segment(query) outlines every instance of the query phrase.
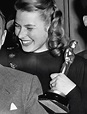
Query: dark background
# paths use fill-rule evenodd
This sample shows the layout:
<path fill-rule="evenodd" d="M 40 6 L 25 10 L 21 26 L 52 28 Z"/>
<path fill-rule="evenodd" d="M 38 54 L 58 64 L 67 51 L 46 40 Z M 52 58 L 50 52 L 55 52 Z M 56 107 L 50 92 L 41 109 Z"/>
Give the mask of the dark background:
<path fill-rule="evenodd" d="M 14 4 L 16 0 L 0 0 L 0 9 L 4 15 L 5 16 L 6 24 L 14 15 L 15 10 L 14 9 Z M 10 33 L 8 30 L 5 42 L 3 46 L 3 47 L 7 48 L 8 47 L 12 47 L 16 45 L 16 43 L 14 39 L 13 38 L 13 32 L 11 31 Z"/>
<path fill-rule="evenodd" d="M 0 0 L 0 8 L 4 15 L 5 15 L 6 19 L 7 21 L 9 17 L 9 16 L 13 14 L 14 10 L 14 4 L 16 0 Z"/>

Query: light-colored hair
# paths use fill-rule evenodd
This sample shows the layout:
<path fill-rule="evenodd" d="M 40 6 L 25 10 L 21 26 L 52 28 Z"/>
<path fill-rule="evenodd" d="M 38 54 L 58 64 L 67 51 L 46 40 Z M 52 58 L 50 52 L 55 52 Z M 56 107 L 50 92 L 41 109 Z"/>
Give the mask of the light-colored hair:
<path fill-rule="evenodd" d="M 0 11 L 0 16 L 2 20 L 2 28 L 4 32 L 6 22 L 5 17 L 1 10 Z"/>
<path fill-rule="evenodd" d="M 64 49 L 64 44 L 65 46 L 64 42 L 65 43 L 63 39 L 64 37 L 64 33 L 62 17 L 62 13 L 58 8 L 56 5 L 56 4 L 55 0 L 17 0 L 15 4 L 15 7 L 16 11 L 18 10 L 30 12 L 36 11 L 40 12 L 40 14 L 42 18 L 47 23 L 51 23 L 49 28 L 48 31 L 48 39 L 49 37 L 48 44 L 49 50 L 51 50 L 51 52 L 55 55 L 60 55 L 61 53 Z"/>

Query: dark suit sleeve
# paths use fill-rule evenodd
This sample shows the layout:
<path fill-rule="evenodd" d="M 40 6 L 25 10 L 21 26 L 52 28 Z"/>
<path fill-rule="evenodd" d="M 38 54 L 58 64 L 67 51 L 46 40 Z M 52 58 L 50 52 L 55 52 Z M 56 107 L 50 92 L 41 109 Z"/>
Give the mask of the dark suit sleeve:
<path fill-rule="evenodd" d="M 80 61 L 79 61 L 79 57 L 76 64 L 73 65 L 76 66 L 71 69 L 71 75 L 72 73 L 71 78 L 74 82 L 74 84 L 75 82 L 77 86 L 67 95 L 68 101 L 69 99 L 70 109 L 70 114 L 87 114 L 87 60 L 83 59 L 80 59 Z"/>
<path fill-rule="evenodd" d="M 85 113 L 86 114 L 87 114 L 87 58 L 85 62 L 85 68 L 84 66 L 85 71 L 84 69 L 85 73 L 84 71 L 84 77 L 82 83 L 82 94 L 83 102 Z"/>
<path fill-rule="evenodd" d="M 25 114 L 47 114 L 47 113 L 43 107 L 39 104 L 38 99 L 38 95 L 42 94 L 41 85 L 37 77 L 35 75 L 32 80 L 31 85 L 29 88 L 31 88 L 27 91 L 29 91 L 26 98 L 25 107 L 24 105 L 25 110 Z"/>
<path fill-rule="evenodd" d="M 69 114 L 85 114 L 84 111 L 84 109 L 82 101 L 82 97 L 81 92 L 79 88 L 80 87 L 75 87 L 67 96 L 68 98 L 70 111 Z"/>

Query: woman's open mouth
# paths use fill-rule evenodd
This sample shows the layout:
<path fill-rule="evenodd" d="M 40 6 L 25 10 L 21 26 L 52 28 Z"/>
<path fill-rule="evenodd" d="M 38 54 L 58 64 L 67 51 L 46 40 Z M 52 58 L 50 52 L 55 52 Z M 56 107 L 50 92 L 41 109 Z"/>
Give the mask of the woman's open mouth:
<path fill-rule="evenodd" d="M 20 40 L 21 44 L 24 46 L 30 46 L 28 45 L 32 44 L 32 40 Z"/>

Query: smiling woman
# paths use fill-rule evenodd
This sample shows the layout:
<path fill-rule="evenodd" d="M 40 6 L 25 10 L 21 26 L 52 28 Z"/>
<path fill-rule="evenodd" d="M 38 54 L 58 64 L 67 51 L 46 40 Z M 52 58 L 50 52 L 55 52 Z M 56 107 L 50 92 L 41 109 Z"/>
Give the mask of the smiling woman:
<path fill-rule="evenodd" d="M 69 70 L 68 74 L 66 76 L 64 73 L 60 73 L 61 71 L 62 64 L 64 63 L 64 55 L 66 51 L 67 47 L 68 49 L 70 43 L 69 38 L 66 38 L 63 27 L 63 20 L 62 13 L 58 8 L 55 1 L 53 0 L 17 0 L 15 4 L 16 16 L 15 14 L 14 25 L 15 25 L 14 30 L 15 28 L 14 35 L 15 33 L 17 39 L 20 41 L 21 49 L 15 48 L 17 49 L 10 50 L 5 54 L 4 52 L 0 54 L 0 61 L 3 65 L 18 69 L 32 74 L 37 75 L 41 83 L 43 91 L 44 92 L 48 91 L 50 88 L 50 83 L 53 82 L 55 86 L 55 87 L 50 89 L 54 89 L 60 94 L 65 96 L 68 100 L 69 106 L 69 110 L 70 110 L 69 114 L 85 114 L 87 111 L 87 74 L 86 70 L 87 66 L 85 59 L 82 58 L 77 55 L 75 55 L 75 57 L 74 61 L 70 67 Z M 30 111 L 29 108 L 28 111 Z"/>
<path fill-rule="evenodd" d="M 16 14 L 15 25 L 15 31 L 16 37 L 17 35 L 19 39 L 23 50 L 26 52 L 32 52 L 30 51 L 38 52 L 45 51 L 47 50 L 47 46 L 46 42 L 48 35 L 46 30 L 48 26 L 48 25 L 45 24 L 47 23 L 44 23 L 40 16 L 41 15 L 37 12 L 29 12 L 31 13 L 24 11 L 25 12 L 21 12 L 19 9 Z"/>

